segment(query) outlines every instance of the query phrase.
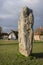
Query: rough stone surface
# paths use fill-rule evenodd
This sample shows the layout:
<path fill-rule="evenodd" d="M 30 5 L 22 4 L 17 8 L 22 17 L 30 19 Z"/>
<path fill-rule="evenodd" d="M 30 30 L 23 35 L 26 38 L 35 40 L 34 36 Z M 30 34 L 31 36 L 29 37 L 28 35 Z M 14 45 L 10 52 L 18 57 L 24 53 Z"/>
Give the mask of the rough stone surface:
<path fill-rule="evenodd" d="M 33 27 L 34 19 L 32 10 L 27 7 L 24 7 L 21 12 L 20 18 L 18 24 L 18 35 L 19 47 L 19 52 L 25 56 L 29 56 L 30 55 L 32 51 L 32 47 L 33 43 L 32 44 L 33 40 Z"/>

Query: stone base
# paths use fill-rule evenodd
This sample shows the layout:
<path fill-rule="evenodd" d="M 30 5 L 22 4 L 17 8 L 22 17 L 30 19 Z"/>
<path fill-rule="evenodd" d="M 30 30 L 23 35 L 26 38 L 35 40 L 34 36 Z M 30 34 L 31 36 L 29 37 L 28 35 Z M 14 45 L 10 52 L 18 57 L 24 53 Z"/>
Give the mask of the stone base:
<path fill-rule="evenodd" d="M 26 50 L 24 49 L 19 49 L 19 52 L 23 55 L 27 57 L 31 54 Z"/>

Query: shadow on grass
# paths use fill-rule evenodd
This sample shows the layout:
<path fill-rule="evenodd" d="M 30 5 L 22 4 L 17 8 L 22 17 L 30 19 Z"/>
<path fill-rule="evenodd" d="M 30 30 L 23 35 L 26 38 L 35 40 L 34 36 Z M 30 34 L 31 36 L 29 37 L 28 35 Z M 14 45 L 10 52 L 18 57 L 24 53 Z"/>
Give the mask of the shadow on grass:
<path fill-rule="evenodd" d="M 43 58 L 43 53 L 32 53 L 32 56 L 38 58 Z"/>
<path fill-rule="evenodd" d="M 0 46 L 5 45 L 18 45 L 18 43 L 10 43 L 6 44 L 0 44 Z"/>

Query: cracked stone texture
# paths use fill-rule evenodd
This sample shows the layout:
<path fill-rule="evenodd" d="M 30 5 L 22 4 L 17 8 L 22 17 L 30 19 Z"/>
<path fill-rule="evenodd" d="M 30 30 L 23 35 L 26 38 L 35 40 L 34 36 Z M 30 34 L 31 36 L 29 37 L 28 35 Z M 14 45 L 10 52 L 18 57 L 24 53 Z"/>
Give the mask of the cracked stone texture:
<path fill-rule="evenodd" d="M 34 20 L 33 11 L 27 7 L 23 7 L 22 11 L 21 12 L 20 18 L 18 24 L 18 35 L 19 47 L 19 51 L 22 55 L 27 56 L 29 56 L 32 52 L 33 40 L 33 28 Z"/>

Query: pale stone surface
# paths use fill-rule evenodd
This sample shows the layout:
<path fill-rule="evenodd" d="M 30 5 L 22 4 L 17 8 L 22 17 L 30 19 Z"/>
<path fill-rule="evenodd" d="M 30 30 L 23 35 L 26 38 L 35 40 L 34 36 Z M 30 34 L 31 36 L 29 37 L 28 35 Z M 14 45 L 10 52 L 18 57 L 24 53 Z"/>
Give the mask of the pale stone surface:
<path fill-rule="evenodd" d="M 30 55 L 32 51 L 32 47 L 33 35 L 33 27 L 34 19 L 32 10 L 27 7 L 24 7 L 22 10 L 18 24 L 18 35 L 19 47 L 19 52 L 25 56 L 29 56 Z"/>

